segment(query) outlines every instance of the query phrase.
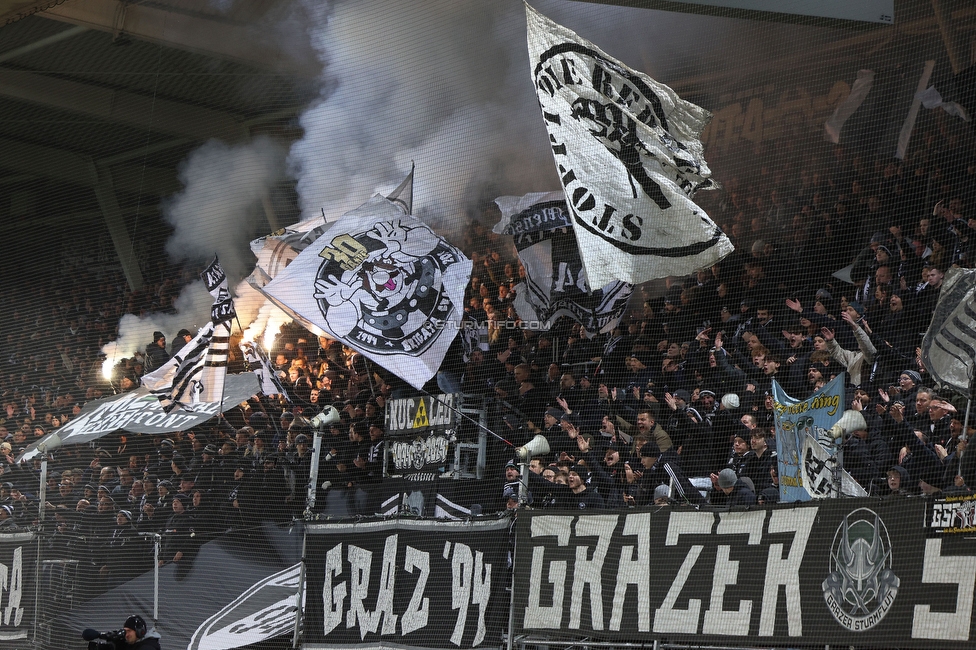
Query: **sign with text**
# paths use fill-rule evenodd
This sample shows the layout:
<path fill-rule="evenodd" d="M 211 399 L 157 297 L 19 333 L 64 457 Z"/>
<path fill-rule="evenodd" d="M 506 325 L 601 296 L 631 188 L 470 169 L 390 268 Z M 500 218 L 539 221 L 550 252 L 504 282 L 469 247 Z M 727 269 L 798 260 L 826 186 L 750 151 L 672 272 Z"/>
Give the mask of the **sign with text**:
<path fill-rule="evenodd" d="M 414 480 L 429 480 L 445 471 L 454 458 L 455 432 L 460 395 L 442 394 L 402 399 L 390 400 L 386 409 L 386 454 L 385 475 L 389 477 L 402 477 Z"/>
<path fill-rule="evenodd" d="M 456 427 L 456 415 L 460 401 L 458 395 L 442 394 L 390 400 L 386 409 L 386 437 L 403 436 L 413 436 L 431 429 L 446 430 Z"/>
<path fill-rule="evenodd" d="M 509 519 L 482 522 L 386 521 L 314 525 L 308 526 L 307 595 L 304 625 L 305 648 L 380 647 L 467 648 L 497 646 L 508 611 L 507 587 L 510 583 L 506 553 L 509 546 Z"/>
<path fill-rule="evenodd" d="M 972 646 L 973 593 L 976 580 L 976 550 L 960 536 L 926 538 L 922 527 L 926 506 L 924 500 L 904 498 L 886 501 L 843 499 L 746 511 L 701 512 L 667 509 L 599 514 L 522 512 L 516 524 L 515 572 L 527 579 L 515 581 L 515 633 L 537 636 L 583 636 L 595 641 L 645 643 L 665 637 L 674 642 L 784 646 L 809 643 L 819 645 L 894 645 L 918 648 Z"/>
<path fill-rule="evenodd" d="M 29 645 L 28 639 L 33 636 L 35 593 L 34 577 L 37 564 L 36 559 L 36 544 L 33 533 L 0 533 L 0 649 L 10 649 L 23 648 Z"/>

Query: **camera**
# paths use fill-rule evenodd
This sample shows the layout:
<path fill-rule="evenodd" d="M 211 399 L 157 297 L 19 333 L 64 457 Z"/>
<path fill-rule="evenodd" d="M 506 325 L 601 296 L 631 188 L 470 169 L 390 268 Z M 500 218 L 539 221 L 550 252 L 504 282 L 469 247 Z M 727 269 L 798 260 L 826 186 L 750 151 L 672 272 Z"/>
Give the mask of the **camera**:
<path fill-rule="evenodd" d="M 88 646 L 88 650 L 114 650 L 125 645 L 125 630 L 123 629 L 99 633 L 96 630 L 86 629 L 82 635 L 84 639 L 89 641 Z"/>

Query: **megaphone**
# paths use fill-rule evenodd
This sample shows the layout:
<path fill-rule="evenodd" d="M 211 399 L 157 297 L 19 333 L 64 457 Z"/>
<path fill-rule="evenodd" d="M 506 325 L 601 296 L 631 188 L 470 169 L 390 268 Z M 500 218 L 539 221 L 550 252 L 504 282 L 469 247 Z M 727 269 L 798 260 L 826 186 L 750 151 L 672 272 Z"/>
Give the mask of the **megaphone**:
<path fill-rule="evenodd" d="M 847 410 L 835 424 L 830 429 L 831 436 L 836 439 L 852 432 L 867 429 L 867 424 L 861 412 L 854 410 Z"/>
<path fill-rule="evenodd" d="M 62 440 L 56 432 L 53 432 L 38 443 L 36 449 L 43 454 L 49 453 L 61 447 L 62 445 Z"/>
<path fill-rule="evenodd" d="M 520 462 L 527 462 L 534 456 L 546 454 L 550 452 L 550 447 L 546 438 L 542 435 L 538 434 L 530 441 L 525 445 L 516 449 L 516 455 Z"/>
<path fill-rule="evenodd" d="M 327 406 L 317 415 L 310 421 L 311 425 L 320 431 L 324 430 L 330 424 L 340 421 L 340 415 L 338 410 L 332 405 Z"/>

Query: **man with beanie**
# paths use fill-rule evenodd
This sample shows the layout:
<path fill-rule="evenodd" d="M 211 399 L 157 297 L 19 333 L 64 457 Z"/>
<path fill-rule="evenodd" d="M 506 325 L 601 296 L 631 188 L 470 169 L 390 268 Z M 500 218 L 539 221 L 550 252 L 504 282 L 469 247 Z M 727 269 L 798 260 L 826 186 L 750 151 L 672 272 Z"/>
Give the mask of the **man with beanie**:
<path fill-rule="evenodd" d="M 141 650 L 160 650 L 160 635 L 154 630 L 149 630 L 146 622 L 140 615 L 132 615 L 127 618 L 123 625 L 124 638 L 127 649 L 128 647 Z"/>
<path fill-rule="evenodd" d="M 171 345 L 170 352 L 170 357 L 174 356 L 188 343 L 192 340 L 193 336 L 189 330 L 185 329 L 180 329 Z"/>
<path fill-rule="evenodd" d="M 743 506 L 754 505 L 758 502 L 755 493 L 746 484 L 731 468 L 724 468 L 717 474 L 711 474 L 712 483 L 715 488 L 712 498 L 712 504 L 720 506 Z"/>
<path fill-rule="evenodd" d="M 163 333 L 159 331 L 153 331 L 153 342 L 146 345 L 145 352 L 145 367 L 147 372 L 155 370 L 159 368 L 169 360 L 170 356 L 167 352 L 165 346 L 166 341 Z"/>

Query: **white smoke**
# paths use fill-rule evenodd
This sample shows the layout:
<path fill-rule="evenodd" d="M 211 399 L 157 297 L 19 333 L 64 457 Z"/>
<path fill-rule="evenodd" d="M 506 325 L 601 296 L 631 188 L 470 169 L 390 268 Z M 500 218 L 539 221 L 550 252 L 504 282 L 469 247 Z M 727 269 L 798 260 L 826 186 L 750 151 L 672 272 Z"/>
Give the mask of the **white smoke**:
<path fill-rule="evenodd" d="M 289 172 L 296 181 L 302 220 L 325 214 L 332 220 L 378 193 L 386 194 L 399 183 L 415 161 L 414 213 L 451 239 L 463 232 L 473 205 L 490 203 L 497 196 L 558 189 L 559 185 L 530 76 L 523 5 L 492 0 L 428 0 L 418 3 L 359 0 L 333 3 L 297 0 L 275 16 L 279 22 L 270 32 L 292 52 L 307 51 L 309 40 L 323 68 L 319 96 L 299 118 L 305 135 L 285 154 L 280 144 L 262 136 L 236 146 L 212 140 L 191 153 L 179 168 L 184 190 L 164 204 L 164 218 L 175 229 L 166 249 L 173 259 L 205 264 L 216 252 L 232 283 L 249 274 L 255 262 L 247 241 L 268 230 L 262 203 L 270 189 Z M 658 75 L 685 50 L 690 31 L 702 43 L 720 19 L 558 0 L 538 1 L 537 8 L 631 65 Z M 128 315 L 119 323 L 120 338 L 103 349 L 111 360 L 143 349 L 157 328 L 171 338 L 181 326 L 194 331 L 209 318 L 210 297 L 196 282 L 177 301 L 177 314 Z M 236 287 L 236 307 L 250 339 L 289 320 L 244 283 Z M 234 0 L 209 0 L 213 10 L 230 11 Z M 306 32 L 287 34 L 301 23 Z"/>
<path fill-rule="evenodd" d="M 187 285 L 176 300 L 174 305 L 176 313 L 153 313 L 142 317 L 132 314 L 124 314 L 118 325 L 119 335 L 117 339 L 103 346 L 101 350 L 106 356 L 102 369 L 104 376 L 108 377 L 112 367 L 122 359 L 132 357 L 135 352 L 144 351 L 147 344 L 153 343 L 153 331 L 161 331 L 166 336 L 167 352 L 179 329 L 189 329 L 194 335 L 210 318 L 210 308 L 214 298 L 208 293 L 204 284 L 200 281 Z"/>
<path fill-rule="evenodd" d="M 163 203 L 163 218 L 174 228 L 166 248 L 171 259 L 203 266 L 217 255 L 225 272 L 233 284 L 253 269 L 253 257 L 247 245 L 256 232 L 268 230 L 263 205 L 269 191 L 283 176 L 285 153 L 281 145 L 266 137 L 258 137 L 248 142 L 234 145 L 212 140 L 192 152 L 179 168 L 179 177 L 184 189 Z M 127 314 L 119 321 L 119 337 L 102 348 L 108 366 L 145 348 L 157 330 L 166 334 L 168 344 L 180 329 L 185 328 L 195 334 L 209 319 L 213 299 L 201 281 L 197 280 L 185 286 L 174 305 L 176 313 L 152 313 L 143 317 Z M 248 322 L 257 313 L 263 298 L 244 284 L 237 288 L 235 304 L 242 322 Z"/>
<path fill-rule="evenodd" d="M 326 77 L 321 96 L 300 118 L 306 136 L 292 146 L 289 161 L 297 182 L 303 218 L 319 215 L 322 209 L 332 219 L 364 202 L 374 193 L 392 189 L 416 161 L 415 209 L 430 225 L 445 230 L 460 230 L 466 209 L 478 184 L 521 185 L 526 189 L 553 184 L 556 173 L 544 166 L 546 149 L 524 147 L 527 140 L 546 139 L 541 119 L 530 121 L 521 118 L 531 110 L 539 113 L 528 79 L 527 55 L 509 40 L 519 15 L 506 3 L 460 3 L 449 0 L 436 0 L 420 3 L 395 3 L 369 0 L 337 4 L 330 16 L 320 12 L 310 36 L 324 64 Z"/>
<path fill-rule="evenodd" d="M 179 174 L 184 190 L 167 201 L 163 207 L 163 218 L 173 226 L 173 233 L 165 247 L 172 259 L 206 263 L 217 253 L 222 267 L 229 278 L 242 278 L 253 268 L 253 256 L 247 246 L 258 227 L 267 225 L 263 204 L 271 187 L 283 177 L 284 152 L 279 143 L 260 135 L 248 142 L 231 145 L 213 139 L 197 149 L 180 165 Z"/>

